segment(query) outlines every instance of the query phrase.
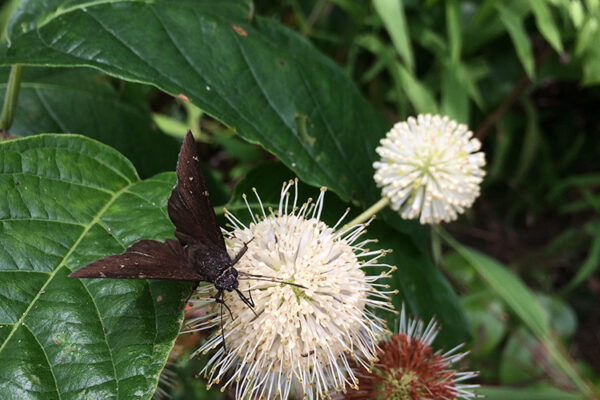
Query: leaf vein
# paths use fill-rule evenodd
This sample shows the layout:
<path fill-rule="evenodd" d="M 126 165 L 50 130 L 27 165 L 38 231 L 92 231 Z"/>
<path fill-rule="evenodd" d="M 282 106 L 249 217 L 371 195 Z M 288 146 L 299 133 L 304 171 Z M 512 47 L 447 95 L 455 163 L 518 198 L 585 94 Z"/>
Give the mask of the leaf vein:
<path fill-rule="evenodd" d="M 39 90 L 37 88 L 33 89 L 33 91 L 36 96 L 45 109 L 48 114 L 57 125 L 62 132 L 68 132 L 69 130 L 58 117 L 54 111 L 50 106 L 46 100 L 41 94 Z"/>
<path fill-rule="evenodd" d="M 55 220 L 47 219 L 30 217 L 28 218 L 0 218 L 0 221 L 5 221 L 9 222 L 18 221 L 33 221 L 42 222 L 55 223 L 68 225 L 72 225 L 84 227 L 85 225 L 81 223 L 70 221 L 54 219 Z"/>
<path fill-rule="evenodd" d="M 50 362 L 49 358 L 42 344 L 38 339 L 30 328 L 24 323 L 22 325 L 24 329 L 25 329 L 29 332 L 41 349 L 48 364 L 49 369 L 54 382 L 57 395 L 59 400 L 61 399 L 61 395 L 59 390 L 58 388 L 58 384 L 54 371 L 53 366 Z M 8 339 L 8 337 L 5 342 L 5 344 Z"/>
<path fill-rule="evenodd" d="M 4 173 L 0 173 L 0 175 L 10 175 L 14 176 L 19 175 L 26 176 L 30 176 L 38 178 L 43 179 L 65 183 L 72 185 L 80 186 L 95 190 L 104 192 L 112 196 L 116 193 L 115 192 L 105 189 L 101 187 L 95 186 L 73 181 L 63 179 L 46 175 L 42 175 L 26 172 L 8 172 Z M 128 184 L 132 182 L 128 180 Z"/>

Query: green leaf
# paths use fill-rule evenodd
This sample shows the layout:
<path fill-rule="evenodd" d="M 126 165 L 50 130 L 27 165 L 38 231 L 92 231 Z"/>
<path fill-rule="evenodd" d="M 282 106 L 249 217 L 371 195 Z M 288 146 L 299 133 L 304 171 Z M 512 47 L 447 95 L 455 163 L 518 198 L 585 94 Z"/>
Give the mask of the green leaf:
<path fill-rule="evenodd" d="M 579 50 L 582 54 L 583 73 L 582 84 L 590 86 L 600 84 L 600 48 L 596 45 L 591 45 L 600 41 L 600 31 L 597 17 L 591 17 L 585 25 L 579 35 L 576 50 Z M 586 43 L 592 43 L 589 45 Z"/>
<path fill-rule="evenodd" d="M 600 265 L 600 223 L 597 222 L 588 224 L 588 231 L 591 237 L 591 243 L 586 258 L 574 277 L 569 281 L 561 291 L 564 294 L 569 292 L 582 283 L 596 271 Z"/>
<path fill-rule="evenodd" d="M 469 103 L 467 85 L 463 82 L 460 69 L 460 65 L 449 60 L 443 66 L 441 81 L 441 113 L 460 123 L 469 123 Z"/>
<path fill-rule="evenodd" d="M 380 194 L 372 180 L 372 163 L 376 158 L 375 148 L 379 139 L 389 128 L 389 124 L 367 103 L 351 80 L 341 68 L 318 51 L 302 37 L 272 20 L 251 15 L 251 9 L 246 2 L 228 0 L 218 1 L 171 1 L 161 0 L 71 1 L 64 8 L 58 0 L 40 3 L 35 0 L 25 0 L 13 19 L 10 47 L 3 50 L 2 64 L 84 65 L 94 67 L 123 79 L 151 84 L 173 95 L 184 94 L 196 105 L 218 119 L 235 128 L 240 136 L 253 143 L 259 143 L 297 173 L 302 180 L 313 185 L 325 185 L 346 199 L 354 196 L 365 205 L 376 200 Z M 306 136 L 298 131 L 296 120 L 297 115 L 306 115 Z"/>
<path fill-rule="evenodd" d="M 572 1 L 568 4 L 567 8 L 570 17 L 573 24 L 576 29 L 580 30 L 584 20 L 585 16 L 585 11 L 583 5 L 581 1 Z"/>
<path fill-rule="evenodd" d="M 177 310 L 190 290 L 190 285 L 176 282 L 136 280 L 81 280 L 68 277 L 69 273 L 103 256 L 121 252 L 140 237 L 162 239 L 173 236 L 173 227 L 165 213 L 166 198 L 174 182 L 174 173 L 165 173 L 141 182 L 131 163 L 113 149 L 85 137 L 70 135 L 42 135 L 0 142 L 0 189 L 4 194 L 0 199 L 0 382 L 0 392 L 5 400 L 93 399 L 149 399 L 154 391 L 160 373 L 179 330 L 183 314 Z"/>
<path fill-rule="evenodd" d="M 393 296 L 393 302 L 397 310 L 400 310 L 402 302 L 405 302 L 413 315 L 426 321 L 434 317 L 441 324 L 441 330 L 437 339 L 436 343 L 447 350 L 470 339 L 469 326 L 467 320 L 460 306 L 458 298 L 448 281 L 432 261 L 430 257 L 415 246 L 408 235 L 395 232 L 387 226 L 375 221 L 369 229 L 369 233 L 379 240 L 378 246 L 383 249 L 393 249 L 392 253 L 387 255 L 385 259 L 386 263 L 397 266 L 398 270 L 394 272 L 391 288 L 399 290 L 399 295 Z"/>
<path fill-rule="evenodd" d="M 427 87 L 405 68 L 397 63 L 394 65 L 390 66 L 392 75 L 399 82 L 399 86 L 403 88 L 407 96 L 414 107 L 417 113 L 437 113 L 438 107 L 436 102 L 433 96 Z"/>
<path fill-rule="evenodd" d="M 486 360 L 490 355 L 500 344 L 506 333 L 506 320 L 507 318 L 504 304 L 489 289 L 485 288 L 476 291 L 472 291 L 468 294 L 461 297 L 461 307 L 465 311 L 473 336 L 473 342 L 471 348 L 476 349 L 474 356 Z"/>
<path fill-rule="evenodd" d="M 436 342 L 448 349 L 469 339 L 469 335 L 466 319 L 459 305 L 458 299 L 452 288 L 442 273 L 434 265 L 430 257 L 414 244 L 414 238 L 406 234 L 399 233 L 376 219 L 368 229 L 368 236 L 379 240 L 378 244 L 370 246 L 371 250 L 378 249 L 393 249 L 392 253 L 385 256 L 382 262 L 399 267 L 390 283 L 393 289 L 397 289 L 401 292 L 391 298 L 398 311 L 401 307 L 403 301 L 412 313 L 422 319 L 436 318 L 443 326 Z M 248 202 L 255 212 L 260 212 L 260 207 L 251 188 L 256 187 L 264 207 L 278 208 L 282 183 L 294 178 L 294 174 L 281 164 L 268 163 L 254 169 L 248 176 L 237 185 L 234 193 L 226 208 L 244 222 L 250 222 L 250 216 L 241 195 L 246 193 Z M 332 193 L 326 193 L 322 215 L 322 219 L 332 227 L 346 210 L 347 204 Z M 309 197 L 316 199 L 319 193 L 318 189 L 299 183 L 299 202 L 303 202 Z M 348 222 L 360 211 L 354 208 L 344 221 Z M 217 207 L 217 211 L 221 212 L 221 207 Z"/>
<path fill-rule="evenodd" d="M 20 3 L 20 0 L 10 0 L 2 3 L 0 7 L 0 27 L 1 31 L 0 36 L 0 40 L 5 40 L 7 32 L 7 28 L 8 22 L 11 16 Z"/>
<path fill-rule="evenodd" d="M 549 357 L 560 371 L 574 383 L 583 394 L 590 396 L 593 392 L 593 388 L 582 378 L 577 370 L 564 354 L 565 351 L 550 333 L 550 326 L 547 316 L 529 289 L 513 274 L 495 260 L 482 253 L 460 244 L 444 231 L 438 231 L 443 238 L 449 244 L 471 264 L 490 288 L 495 291 L 520 319 L 525 327 L 533 334 L 532 338 L 542 343 Z"/>
<path fill-rule="evenodd" d="M 515 173 L 514 178 L 516 182 L 521 182 L 527 175 L 527 173 L 533 164 L 538 153 L 542 138 L 539 125 L 539 120 L 536 108 L 532 102 L 528 98 L 524 97 L 522 101 L 527 119 L 527 125 L 524 137 L 522 142 L 517 171 Z"/>
<path fill-rule="evenodd" d="M 584 25 L 578 31 L 576 44 L 574 53 L 577 57 L 583 55 L 586 50 L 592 47 L 599 35 L 599 31 L 598 20 L 596 17 L 592 16 L 587 19 Z"/>
<path fill-rule="evenodd" d="M 450 52 L 450 58 L 453 63 L 458 63 L 461 55 L 462 41 L 462 37 L 460 7 L 460 2 L 457 0 L 449 0 L 445 2 L 446 6 L 446 16 L 447 30 Z"/>
<path fill-rule="evenodd" d="M 399 96 L 405 95 L 411 102 L 417 113 L 435 113 L 437 110 L 437 105 L 433 96 L 427 87 L 423 84 L 405 67 L 400 63 L 396 62 L 393 57 L 393 53 L 377 36 L 368 34 L 359 36 L 355 40 L 356 44 L 363 47 L 378 56 L 378 61 L 387 65 L 389 71 L 394 80 L 396 89 L 401 92 Z"/>
<path fill-rule="evenodd" d="M 111 85 L 106 76 L 96 71 L 84 69 L 32 68 L 27 66 L 22 77 L 18 103 L 10 133 L 19 136 L 25 136 L 47 132 L 62 133 L 78 133 L 94 138 L 117 149 L 131 160 L 143 177 L 150 176 L 156 173 L 173 169 L 177 159 L 179 145 L 176 140 L 165 136 L 154 126 L 149 110 L 140 105 L 121 98 Z M 1 68 L 0 75 L 0 102 L 4 99 L 9 69 Z"/>
<path fill-rule="evenodd" d="M 414 71 L 414 59 L 410 43 L 405 14 L 402 0 L 374 0 L 373 4 L 377 13 L 382 20 L 387 31 L 391 38 L 395 48 L 406 64 L 407 70 Z"/>
<path fill-rule="evenodd" d="M 538 0 L 529 2 L 528 3 L 535 17 L 537 27 L 542 35 L 557 52 L 562 52 L 563 48 L 559 32 L 547 3 L 547 0 Z"/>
<path fill-rule="evenodd" d="M 443 238 L 460 254 L 469 262 L 487 284 L 491 288 L 495 291 L 512 310 L 528 327 L 536 336 L 541 338 L 549 336 L 549 323 L 542 309 L 536 300 L 533 294 L 520 280 L 517 276 L 510 272 L 500 263 L 484 254 L 459 243 L 446 233 L 440 232 Z"/>
<path fill-rule="evenodd" d="M 577 317 L 572 309 L 566 301 L 556 296 L 550 296 L 540 293 L 538 293 L 536 297 L 542 308 L 546 314 L 550 324 L 553 333 L 558 337 L 562 339 L 568 339 L 577 331 Z"/>
<path fill-rule="evenodd" d="M 438 58 L 443 58 L 448 56 L 448 47 L 444 37 L 436 32 L 435 30 L 428 27 L 423 23 L 412 23 L 410 26 L 410 32 L 416 43 L 428 50 Z"/>
<path fill-rule="evenodd" d="M 457 72 L 459 81 L 463 82 L 470 97 L 480 109 L 485 109 L 485 102 L 477 83 L 480 80 L 489 75 L 489 68 L 487 64 L 483 63 L 474 63 L 470 65 L 460 64 L 457 68 Z"/>
<path fill-rule="evenodd" d="M 527 74 L 531 78 L 534 74 L 535 64 L 532 47 L 526 30 L 523 23 L 522 17 L 509 8 L 504 5 L 500 2 L 496 2 L 496 7 L 500 18 L 507 30 L 515 47 L 518 56 Z"/>
<path fill-rule="evenodd" d="M 514 388 L 508 387 L 482 387 L 477 389 L 477 393 L 484 396 L 488 400 L 504 400 L 508 399 L 515 400 L 583 400 L 586 398 L 580 395 L 563 391 L 547 386 L 542 386 L 540 387 L 530 387 L 524 388 L 518 387 Z"/>
<path fill-rule="evenodd" d="M 499 369 L 499 378 L 501 384 L 517 384 L 521 382 L 533 380 L 539 376 L 543 376 L 547 371 L 551 371 L 556 375 L 558 372 L 544 353 L 541 353 L 542 344 L 523 326 L 519 326 L 509 337 L 503 349 Z"/>

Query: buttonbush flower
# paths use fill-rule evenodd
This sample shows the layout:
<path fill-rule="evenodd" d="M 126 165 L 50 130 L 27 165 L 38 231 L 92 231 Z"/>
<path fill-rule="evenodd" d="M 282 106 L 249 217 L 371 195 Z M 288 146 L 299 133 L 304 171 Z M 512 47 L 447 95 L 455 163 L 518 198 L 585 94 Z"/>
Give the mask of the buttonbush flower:
<path fill-rule="evenodd" d="M 472 391 L 479 385 L 471 384 L 463 384 L 462 382 L 476 376 L 476 372 L 460 372 L 453 369 L 453 365 L 463 359 L 467 353 L 458 353 L 459 346 L 445 353 L 434 351 L 431 345 L 438 333 L 437 323 L 433 320 L 425 326 L 422 320 L 408 319 L 403 306 L 399 321 L 398 332 L 379 344 L 378 361 L 371 370 L 360 366 L 356 367 L 356 375 L 359 380 L 359 390 L 346 392 L 345 399 L 396 400 L 441 400 L 472 399 L 478 396 Z"/>
<path fill-rule="evenodd" d="M 408 219 L 418 218 L 422 224 L 433 224 L 455 220 L 459 214 L 471 206 L 480 193 L 480 184 L 485 174 L 482 168 L 485 164 L 484 152 L 477 152 L 482 146 L 465 124 L 458 124 L 447 117 L 434 116 L 427 114 L 408 118 L 407 122 L 398 122 L 388 133 L 376 150 L 382 159 L 373 164 L 376 171 L 374 177 L 377 184 L 381 188 L 383 198 L 388 200 L 393 210 L 398 211 L 403 218 Z"/>
<path fill-rule="evenodd" d="M 215 350 L 203 371 L 210 384 L 222 384 L 222 390 L 234 386 L 236 399 L 286 399 L 292 394 L 301 398 L 314 399 L 327 397 L 329 392 L 345 390 L 346 386 L 357 387 L 358 381 L 349 366 L 352 362 L 367 368 L 375 361 L 377 343 L 386 334 L 385 321 L 374 314 L 374 309 L 394 310 L 389 299 L 389 286 L 379 283 L 379 279 L 388 277 L 395 268 L 379 262 L 387 251 L 370 251 L 365 247 L 376 240 L 361 239 L 368 223 L 353 226 L 343 230 L 337 230 L 348 210 L 332 228 L 320 220 L 325 192 L 324 187 L 315 203 L 310 199 L 299 207 L 297 180 L 283 184 L 278 210 L 266 209 L 254 189 L 261 215 L 254 215 L 247 199 L 243 195 L 253 220 L 246 225 L 228 211 L 224 212 L 231 225 L 224 233 L 229 253 L 235 256 L 246 242 L 248 250 L 235 267 L 240 273 L 240 289 L 251 296 L 255 306 L 252 310 L 235 293 L 226 293 L 225 302 L 230 311 L 221 311 L 220 305 L 213 302 L 214 289 L 212 285 L 201 286 L 193 301 L 196 306 L 208 306 L 207 316 L 193 320 L 191 330 L 220 327 L 223 318 L 222 330 L 217 330 L 197 352 L 204 353 Z M 384 271 L 376 276 L 365 273 L 372 266 Z M 299 286 L 270 281 L 260 275 Z"/>

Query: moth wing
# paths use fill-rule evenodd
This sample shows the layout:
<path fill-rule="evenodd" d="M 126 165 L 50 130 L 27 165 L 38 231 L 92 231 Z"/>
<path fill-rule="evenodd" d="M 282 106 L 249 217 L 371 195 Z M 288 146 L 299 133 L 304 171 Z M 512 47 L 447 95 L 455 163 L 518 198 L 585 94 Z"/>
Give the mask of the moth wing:
<path fill-rule="evenodd" d="M 187 131 L 179 156 L 176 170 L 177 176 L 177 183 L 170 195 L 167 208 L 168 214 L 175 226 L 175 236 L 184 244 L 190 244 L 198 241 L 217 249 L 222 252 L 226 252 L 225 242 L 212 206 L 206 184 L 200 165 L 200 160 L 196 143 L 190 130 Z"/>
<path fill-rule="evenodd" d="M 153 240 L 141 240 L 128 247 L 123 253 L 102 258 L 70 274 L 70 277 L 81 278 L 107 278 L 130 279 L 159 279 L 189 281 L 198 281 L 205 280 L 204 276 L 194 271 L 190 266 L 183 247 L 179 242 L 167 238 L 165 243 Z"/>

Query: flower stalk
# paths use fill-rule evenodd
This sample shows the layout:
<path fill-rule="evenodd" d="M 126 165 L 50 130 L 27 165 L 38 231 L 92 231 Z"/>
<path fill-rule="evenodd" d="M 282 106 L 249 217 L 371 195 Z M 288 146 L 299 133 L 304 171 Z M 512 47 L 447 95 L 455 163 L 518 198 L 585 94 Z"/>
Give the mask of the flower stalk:
<path fill-rule="evenodd" d="M 13 65 L 11 68 L 1 115 L 0 118 L 0 130 L 7 133 L 12 124 L 15 110 L 17 106 L 18 99 L 21 79 L 23 71 L 23 65 Z"/>
<path fill-rule="evenodd" d="M 358 216 L 342 227 L 342 231 L 352 226 L 364 223 L 384 208 L 390 204 L 390 198 L 384 197 L 378 201 Z"/>

